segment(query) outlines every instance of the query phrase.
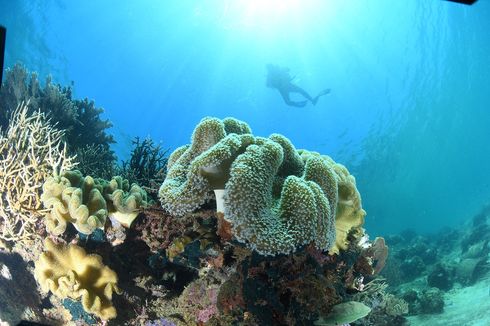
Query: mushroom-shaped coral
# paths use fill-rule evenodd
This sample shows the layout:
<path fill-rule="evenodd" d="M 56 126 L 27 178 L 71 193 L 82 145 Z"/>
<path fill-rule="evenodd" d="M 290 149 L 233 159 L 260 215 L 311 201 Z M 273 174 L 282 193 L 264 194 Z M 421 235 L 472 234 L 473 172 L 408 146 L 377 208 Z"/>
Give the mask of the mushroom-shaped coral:
<path fill-rule="evenodd" d="M 120 293 L 117 283 L 118 279 L 116 273 L 108 267 L 104 265 L 100 256 L 93 254 L 87 254 L 83 248 L 73 244 L 68 245 L 56 244 L 48 238 L 45 241 L 45 251 L 35 263 L 35 270 L 34 274 L 43 291 L 47 292 L 50 291 L 61 299 L 66 298 L 77 299 L 81 298 L 82 305 L 85 311 L 92 313 L 104 320 L 111 319 L 116 317 L 116 310 L 111 301 L 113 292 Z"/>
<path fill-rule="evenodd" d="M 345 238 L 350 229 L 362 225 L 364 214 L 360 206 L 360 196 L 356 197 L 346 190 L 342 192 L 339 183 L 352 185 L 358 196 L 354 179 L 342 165 L 335 163 L 330 157 L 303 150 L 298 152 L 286 137 L 275 133 L 268 138 L 255 137 L 249 133 L 250 129 L 245 124 L 230 118 L 221 121 L 215 118 L 205 118 L 199 123 L 194 132 L 190 144 L 179 148 L 170 157 L 168 174 L 159 191 L 160 198 L 165 209 L 174 215 L 181 216 L 196 209 L 212 197 L 212 191 L 222 190 L 223 196 L 216 196 L 218 211 L 224 212 L 224 219 L 230 223 L 235 238 L 262 254 L 270 255 L 292 252 L 299 246 L 313 242 L 319 249 L 328 250 L 334 243 L 335 236 L 336 216 Z M 343 205 L 338 204 L 339 195 Z"/>
<path fill-rule="evenodd" d="M 302 176 L 288 175 L 282 183 L 283 177 L 277 174 L 284 162 L 285 152 L 280 144 L 274 141 L 257 137 L 257 144 L 250 145 L 243 154 L 236 159 L 231 167 L 230 178 L 226 185 L 224 199 L 225 217 L 232 225 L 234 236 L 240 241 L 245 243 L 262 254 L 269 255 L 292 252 L 299 246 L 313 242 L 319 249 L 328 250 L 333 243 L 335 235 L 334 213 L 336 204 L 334 197 L 332 203 L 326 195 L 331 187 L 336 192 L 336 181 L 333 171 L 320 156 L 307 159 Z M 289 141 L 284 137 L 283 141 L 293 148 Z"/>
<path fill-rule="evenodd" d="M 66 230 L 67 222 L 72 223 L 79 232 L 86 234 L 90 234 L 97 228 L 103 228 L 107 215 L 107 208 L 106 203 L 100 191 L 101 189 L 90 176 L 84 178 L 80 172 L 76 171 L 65 171 L 59 176 L 51 177 L 47 179 L 43 186 L 43 191 L 41 198 L 45 208 L 49 210 L 46 215 L 46 226 L 48 231 L 56 235 L 62 234 Z"/>

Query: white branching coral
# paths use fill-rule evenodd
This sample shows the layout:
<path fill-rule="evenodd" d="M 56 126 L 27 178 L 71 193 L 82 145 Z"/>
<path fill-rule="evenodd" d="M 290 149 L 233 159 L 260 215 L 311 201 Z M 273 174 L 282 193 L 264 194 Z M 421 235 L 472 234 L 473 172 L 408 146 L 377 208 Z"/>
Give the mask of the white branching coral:
<path fill-rule="evenodd" d="M 64 131 L 56 129 L 41 112 L 28 113 L 28 103 L 21 103 L 12 114 L 7 130 L 0 133 L 0 240 L 9 241 L 27 241 L 35 237 L 35 227 L 41 215 L 42 204 L 40 199 L 43 183 L 48 177 L 59 174 L 63 171 L 72 169 L 76 164 L 73 157 L 68 156 L 66 144 L 62 139 L 64 135 Z"/>

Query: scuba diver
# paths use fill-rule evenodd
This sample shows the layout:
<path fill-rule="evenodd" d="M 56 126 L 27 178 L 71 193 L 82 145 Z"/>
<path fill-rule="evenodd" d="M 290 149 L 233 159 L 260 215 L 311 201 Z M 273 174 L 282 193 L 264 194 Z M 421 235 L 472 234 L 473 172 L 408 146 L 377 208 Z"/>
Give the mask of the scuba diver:
<path fill-rule="evenodd" d="M 266 66 L 268 71 L 267 77 L 267 81 L 266 85 L 270 88 L 274 88 L 278 90 L 287 105 L 297 107 L 304 107 L 309 100 L 315 106 L 320 96 L 326 95 L 330 93 L 330 89 L 326 89 L 320 92 L 316 97 L 312 97 L 304 90 L 298 86 L 293 83 L 294 77 L 291 77 L 289 73 L 289 68 L 277 66 L 278 65 L 269 64 Z M 290 93 L 298 93 L 308 100 L 300 101 L 292 101 L 290 98 Z"/>

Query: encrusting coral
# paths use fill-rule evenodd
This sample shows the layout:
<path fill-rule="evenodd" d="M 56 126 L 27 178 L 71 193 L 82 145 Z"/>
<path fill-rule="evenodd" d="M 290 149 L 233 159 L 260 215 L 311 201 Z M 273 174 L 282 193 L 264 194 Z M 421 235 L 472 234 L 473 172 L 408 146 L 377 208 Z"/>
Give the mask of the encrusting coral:
<path fill-rule="evenodd" d="M 129 227 L 138 214 L 141 208 L 145 207 L 148 203 L 145 191 L 135 184 L 130 187 L 128 181 L 118 176 L 108 181 L 101 179 L 95 179 L 89 176 L 83 177 L 80 171 L 65 171 L 59 176 L 50 177 L 44 184 L 41 199 L 45 207 L 49 210 L 46 215 L 46 226 L 48 231 L 56 235 L 62 234 L 65 230 L 68 222 L 72 223 L 78 231 L 84 234 L 90 234 L 98 228 L 103 228 L 108 216 L 113 218 L 123 226 Z"/>
<path fill-rule="evenodd" d="M 22 241 L 36 238 L 35 227 L 40 216 L 41 204 L 41 187 L 44 181 L 50 177 L 75 166 L 74 157 L 68 156 L 66 145 L 63 141 L 64 132 L 53 127 L 43 114 L 37 111 L 32 114 L 28 114 L 28 103 L 21 103 L 13 113 L 6 132 L 0 134 L 0 239 L 7 241 Z"/>
<path fill-rule="evenodd" d="M 87 254 L 83 248 L 73 244 L 68 245 L 56 244 L 48 238 L 45 241 L 45 251 L 35 263 L 35 277 L 44 292 L 50 291 L 59 298 L 81 299 L 84 310 L 95 315 L 104 320 L 112 319 L 116 317 L 116 310 L 112 303 L 112 292 L 121 293 L 117 285 L 118 279 L 116 273 L 108 267 L 104 265 L 100 256 Z"/>
<path fill-rule="evenodd" d="M 295 251 L 297 247 L 313 242 L 319 249 L 336 251 L 347 247 L 347 236 L 353 227 L 361 231 L 365 213 L 360 206 L 360 197 L 355 186 L 355 180 L 342 165 L 335 163 L 330 157 L 303 150 L 296 150 L 290 141 L 282 135 L 274 134 L 267 138 L 253 136 L 249 127 L 244 123 L 232 118 L 222 120 L 207 117 L 196 126 L 190 143 L 173 151 L 168 161 L 168 174 L 159 192 L 163 207 L 172 214 L 181 216 L 198 208 L 212 197 L 212 191 L 216 193 L 217 208 L 227 222 L 231 223 L 233 236 L 261 254 L 270 255 Z M 338 238 L 334 248 L 336 225 Z"/>

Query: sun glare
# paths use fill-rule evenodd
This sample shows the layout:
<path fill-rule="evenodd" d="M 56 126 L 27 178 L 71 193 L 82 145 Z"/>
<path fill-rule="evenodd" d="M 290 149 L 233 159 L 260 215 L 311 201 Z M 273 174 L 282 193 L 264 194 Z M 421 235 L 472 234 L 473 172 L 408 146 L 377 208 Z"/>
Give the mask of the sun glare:
<path fill-rule="evenodd" d="M 315 9 L 316 5 L 320 4 L 321 0 L 229 0 L 225 0 L 223 4 L 222 21 L 226 29 L 237 29 L 262 33 L 273 33 L 287 30 L 288 28 L 303 24 L 308 18 L 308 13 Z"/>

